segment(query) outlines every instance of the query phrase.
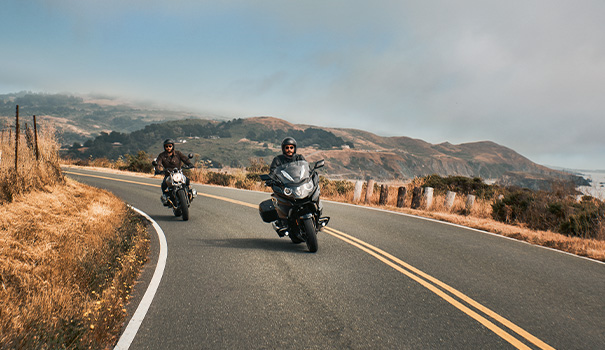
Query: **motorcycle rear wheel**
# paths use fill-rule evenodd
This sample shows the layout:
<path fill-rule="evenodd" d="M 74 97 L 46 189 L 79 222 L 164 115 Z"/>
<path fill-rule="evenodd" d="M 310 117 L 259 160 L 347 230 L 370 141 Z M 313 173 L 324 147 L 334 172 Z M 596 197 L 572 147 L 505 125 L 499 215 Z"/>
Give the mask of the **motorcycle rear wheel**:
<path fill-rule="evenodd" d="M 318 244 L 317 240 L 316 229 L 313 218 L 306 218 L 303 222 L 304 232 L 305 230 L 306 242 L 307 246 L 310 252 L 314 253 L 317 252 L 318 248 Z"/>

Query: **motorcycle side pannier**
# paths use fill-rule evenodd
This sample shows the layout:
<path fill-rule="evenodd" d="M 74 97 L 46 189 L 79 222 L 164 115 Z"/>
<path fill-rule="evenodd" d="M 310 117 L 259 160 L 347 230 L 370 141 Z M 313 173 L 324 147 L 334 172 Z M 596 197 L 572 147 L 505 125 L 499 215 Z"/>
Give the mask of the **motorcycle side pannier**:
<path fill-rule="evenodd" d="M 259 212 L 261 217 L 263 221 L 268 223 L 274 221 L 278 219 L 278 215 L 273 203 L 271 199 L 269 199 L 264 201 L 259 204 Z"/>

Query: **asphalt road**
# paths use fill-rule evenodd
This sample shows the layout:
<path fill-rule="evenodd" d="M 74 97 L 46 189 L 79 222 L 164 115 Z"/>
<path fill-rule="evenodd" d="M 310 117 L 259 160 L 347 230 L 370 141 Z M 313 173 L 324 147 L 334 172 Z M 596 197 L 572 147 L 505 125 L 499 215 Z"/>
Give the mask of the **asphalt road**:
<path fill-rule="evenodd" d="M 410 216 L 325 201 L 324 213 L 332 218 L 328 228 L 318 234 L 319 252 L 308 253 L 305 244 L 294 245 L 286 238 L 279 238 L 270 225 L 262 222 L 255 206 L 269 194 L 226 188 L 194 185 L 200 194 L 192 204 L 189 222 L 182 221 L 160 204 L 160 178 L 137 177 L 70 168 L 67 176 L 114 193 L 155 220 L 164 231 L 167 243 L 166 265 L 156 294 L 129 349 L 515 349 L 605 349 L 605 264 L 478 231 Z M 144 292 L 157 261 L 158 237 L 152 230 L 152 256 L 136 290 L 138 296 Z"/>

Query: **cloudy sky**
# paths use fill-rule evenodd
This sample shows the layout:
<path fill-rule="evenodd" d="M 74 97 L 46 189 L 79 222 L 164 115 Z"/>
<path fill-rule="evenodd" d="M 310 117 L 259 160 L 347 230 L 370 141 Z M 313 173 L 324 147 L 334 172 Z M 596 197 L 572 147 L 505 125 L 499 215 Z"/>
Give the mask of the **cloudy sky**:
<path fill-rule="evenodd" d="M 497 1 L 481 0 L 374 1 L 196 0 L 2 0 L 0 15 L 0 93 L 24 91 L 83 94 L 98 93 L 183 109 L 204 115 L 227 117 L 274 116 L 296 123 L 363 129 L 384 136 L 407 136 L 433 143 L 460 143 L 489 140 L 511 148 L 541 165 L 605 170 L 605 0 L 522 0 Z"/>

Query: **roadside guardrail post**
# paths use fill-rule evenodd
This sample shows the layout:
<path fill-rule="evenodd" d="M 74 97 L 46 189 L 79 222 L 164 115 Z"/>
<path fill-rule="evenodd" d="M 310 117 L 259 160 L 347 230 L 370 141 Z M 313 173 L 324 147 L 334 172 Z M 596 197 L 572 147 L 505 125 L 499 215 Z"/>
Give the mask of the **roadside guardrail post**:
<path fill-rule="evenodd" d="M 426 203 L 426 209 L 430 209 L 432 205 L 433 201 L 433 193 L 434 189 L 431 187 L 425 187 L 424 190 L 424 195 Z"/>
<path fill-rule="evenodd" d="M 401 208 L 404 207 L 405 198 L 406 192 L 406 188 L 404 187 L 400 187 L 398 188 L 397 207 Z"/>
<path fill-rule="evenodd" d="M 358 202 L 360 200 L 362 192 L 363 182 L 359 180 L 358 179 L 355 183 L 354 192 L 354 196 L 353 200 L 354 202 Z"/>
<path fill-rule="evenodd" d="M 418 209 L 420 206 L 421 196 L 422 192 L 422 188 L 418 187 L 413 188 L 412 197 L 411 208 L 414 209 Z"/>
<path fill-rule="evenodd" d="M 448 191 L 446 195 L 445 202 L 444 204 L 447 210 L 451 210 L 451 209 L 453 206 L 455 199 L 456 196 L 456 192 L 450 191 Z"/>
<path fill-rule="evenodd" d="M 370 203 L 373 192 L 375 182 L 373 179 L 369 179 L 367 183 L 366 194 L 365 199 L 365 203 Z"/>
<path fill-rule="evenodd" d="M 382 186 L 381 184 L 381 190 L 380 194 L 379 203 L 381 205 L 386 205 L 388 200 L 388 194 L 389 190 L 388 189 L 388 185 L 383 184 Z"/>
<path fill-rule="evenodd" d="M 470 194 L 467 196 L 466 205 L 466 209 L 469 214 L 474 205 L 475 199 L 475 195 Z"/>

